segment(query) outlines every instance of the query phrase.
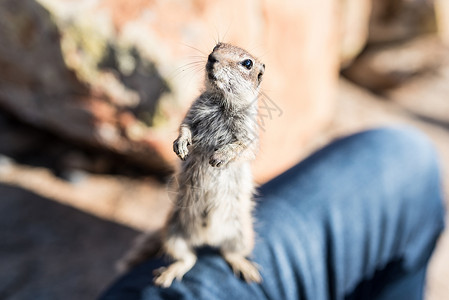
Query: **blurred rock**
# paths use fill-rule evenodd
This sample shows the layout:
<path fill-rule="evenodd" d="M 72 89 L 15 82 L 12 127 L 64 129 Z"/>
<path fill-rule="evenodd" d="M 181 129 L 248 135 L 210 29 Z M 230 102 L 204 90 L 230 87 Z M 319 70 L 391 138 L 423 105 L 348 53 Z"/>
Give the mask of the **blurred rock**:
<path fill-rule="evenodd" d="M 154 173 L 144 165 L 140 165 L 123 155 L 119 155 L 98 147 L 89 147 L 83 146 L 79 143 L 71 143 L 56 135 L 40 130 L 6 115 L 4 112 L 0 111 L 0 155 L 8 156 L 18 163 L 38 167 L 44 167 L 50 169 L 52 173 L 63 178 L 68 178 L 64 175 L 74 171 L 81 171 L 96 174 L 103 174 L 128 176 L 134 178 L 141 178 L 149 176 L 154 176 Z M 159 180 L 164 180 L 165 177 L 158 176 Z"/>
<path fill-rule="evenodd" d="M 39 1 L 27 0 L 22 1 L 6 0 L 1 2 L 0 17 L 0 67 L 2 71 L 0 75 L 0 106 L 25 121 L 58 134 L 66 138 L 89 145 L 100 146 L 127 156 L 157 172 L 166 172 L 170 169 L 168 163 L 155 149 L 146 126 L 139 139 L 131 139 L 126 136 L 126 129 L 119 126 L 117 119 L 125 112 L 130 113 L 133 117 L 129 125 L 140 124 L 154 125 L 158 101 L 161 95 L 169 91 L 167 85 L 158 73 L 153 61 L 143 58 L 140 52 L 131 46 L 123 45 L 113 38 L 107 22 L 103 22 L 100 15 L 96 23 L 82 22 L 82 18 L 73 18 L 57 8 L 51 9 L 45 8 Z M 127 64 L 132 66 L 122 67 Z"/>
<path fill-rule="evenodd" d="M 444 58 L 440 60 L 440 65 L 438 69 L 423 76 L 419 76 L 410 80 L 396 88 L 386 91 L 385 96 L 399 105 L 415 116 L 428 122 L 437 124 L 449 130 L 449 79 L 449 50 Z"/>
<path fill-rule="evenodd" d="M 396 87 L 412 78 L 426 74 L 436 72 L 441 67 L 442 63 L 448 56 L 448 49 L 444 47 L 439 38 L 435 35 L 428 35 L 419 37 L 399 43 L 388 44 L 373 46 L 366 49 L 348 68 L 343 71 L 343 74 L 352 81 L 377 93 L 382 93 L 386 90 Z"/>
<path fill-rule="evenodd" d="M 369 29 L 369 43 L 379 43 L 392 42 L 410 39 L 418 36 L 424 34 L 432 33 L 437 31 L 434 4 L 435 0 L 372 0 L 372 11 Z"/>
<path fill-rule="evenodd" d="M 299 149 L 321 128 L 329 122 L 334 103 L 333 98 L 337 77 L 339 48 L 338 44 L 339 0 L 301 1 L 295 3 L 279 3 L 251 0 L 242 5 L 241 1 L 171 1 L 160 2 L 115 0 L 111 1 L 5 0 L 0 3 L 0 69 L 0 106 L 27 122 L 81 144 L 93 145 L 123 155 L 156 172 L 167 173 L 177 160 L 171 149 L 179 123 L 188 107 L 202 88 L 202 69 L 207 54 L 217 41 L 214 36 L 239 45 L 260 56 L 267 66 L 263 87 L 267 96 L 284 114 L 271 118 L 264 129 L 261 145 L 262 151 L 255 165 L 258 181 L 264 181 L 297 162 L 300 154 L 292 153 L 291 149 Z M 348 53 L 356 53 L 364 36 L 349 43 Z"/>
<path fill-rule="evenodd" d="M 270 112 L 269 117 L 263 120 L 261 151 L 254 165 L 257 180 L 263 182 L 295 164 L 303 154 L 301 150 L 294 152 L 290 149 L 302 149 L 315 134 L 329 123 L 335 106 L 334 96 L 340 63 L 347 64 L 364 48 L 368 31 L 370 43 L 403 40 L 436 30 L 433 2 L 418 0 L 371 1 L 341 0 L 300 1 L 293 3 L 250 0 L 244 5 L 238 0 L 209 2 L 205 0 L 173 1 L 114 1 L 4 0 L 0 12 L 0 40 L 5 41 L 0 47 L 0 106 L 27 122 L 81 144 L 103 148 L 133 160 L 149 170 L 165 174 L 171 171 L 178 160 L 171 150 L 171 144 L 177 134 L 177 127 L 189 105 L 200 92 L 203 78 L 202 70 L 207 53 L 220 38 L 239 45 L 260 56 L 267 66 L 263 86 L 262 115 Z M 374 90 L 389 88 L 416 74 L 428 69 L 438 57 L 433 51 L 427 58 L 412 53 L 420 47 L 412 42 L 400 48 L 386 46 L 376 53 L 367 52 L 351 67 L 354 80 Z M 400 53 L 413 56 L 415 64 L 407 65 L 390 58 Z M 74 159 L 77 164 L 90 164 L 89 160 Z M 372 4 L 373 10 L 369 32 L 367 27 Z"/>

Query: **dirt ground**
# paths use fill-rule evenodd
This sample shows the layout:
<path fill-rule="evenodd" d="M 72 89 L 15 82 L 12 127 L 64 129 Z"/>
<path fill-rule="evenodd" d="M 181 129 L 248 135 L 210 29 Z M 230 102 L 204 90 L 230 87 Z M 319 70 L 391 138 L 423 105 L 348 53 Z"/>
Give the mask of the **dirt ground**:
<path fill-rule="evenodd" d="M 70 161 L 97 161 L 98 157 L 73 150 L 68 155 L 62 150 L 72 147 L 43 133 L 4 118 L 0 123 L 0 179 L 0 191 L 2 198 L 0 205 L 0 227 L 7 229 L 0 231 L 0 239 L 4 241 L 0 247 L 0 264 L 5 271 L 0 274 L 0 299 L 88 299 L 97 295 L 114 279 L 113 262 L 119 258 L 140 230 L 160 227 L 170 204 L 170 193 L 161 182 L 139 171 L 128 172 L 117 170 L 110 174 L 81 171 L 74 166 L 63 162 Z M 391 101 L 372 94 L 361 88 L 341 79 L 335 116 L 331 125 L 309 145 L 305 155 L 328 143 L 334 138 L 367 128 L 391 124 L 410 124 L 424 131 L 433 141 L 439 151 L 445 171 L 444 184 L 448 196 L 449 178 L 449 126 L 432 118 L 425 118 L 413 112 L 414 104 Z M 427 300 L 449 300 L 449 233 L 447 229 L 439 243 L 428 273 Z M 43 154 L 53 153 L 50 157 Z M 5 145 L 6 138 L 9 144 Z"/>

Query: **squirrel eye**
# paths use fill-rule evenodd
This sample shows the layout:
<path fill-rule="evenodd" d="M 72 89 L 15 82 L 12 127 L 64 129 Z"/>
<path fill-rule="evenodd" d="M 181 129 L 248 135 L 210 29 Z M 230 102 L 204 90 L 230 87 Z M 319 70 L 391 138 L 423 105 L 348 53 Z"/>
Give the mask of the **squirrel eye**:
<path fill-rule="evenodd" d="M 252 60 L 248 59 L 245 60 L 240 63 L 247 69 L 250 70 L 252 68 L 253 64 Z"/>

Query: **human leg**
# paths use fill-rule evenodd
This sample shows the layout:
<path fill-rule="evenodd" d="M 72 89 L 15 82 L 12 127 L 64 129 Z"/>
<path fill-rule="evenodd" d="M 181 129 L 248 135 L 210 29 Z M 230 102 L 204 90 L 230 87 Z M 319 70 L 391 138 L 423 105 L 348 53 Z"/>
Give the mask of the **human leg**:
<path fill-rule="evenodd" d="M 253 254 L 254 261 L 261 266 L 263 281 L 260 285 L 248 284 L 234 276 L 230 268 L 220 256 L 209 252 L 200 254 L 199 259 L 191 271 L 186 274 L 181 282 L 176 282 L 167 290 L 151 285 L 151 271 L 164 263 L 160 260 L 152 260 L 138 267 L 122 278 L 105 294 L 103 299 L 177 299 L 181 296 L 185 299 L 229 299 L 233 298 L 262 299 L 342 299 L 355 291 L 364 280 L 370 282 L 377 272 L 397 261 L 403 273 L 392 273 L 397 283 L 424 268 L 443 225 L 443 214 L 438 169 L 433 149 L 421 135 L 410 129 L 390 129 L 364 132 L 338 141 L 318 152 L 272 181 L 261 187 L 260 198 L 256 211 L 256 244 Z M 392 280 L 379 285 L 380 291 L 392 288 Z M 423 290 L 422 283 L 415 290 Z M 371 295 L 375 293 L 364 288 Z"/>
<path fill-rule="evenodd" d="M 338 141 L 311 156 L 303 162 L 261 188 L 262 199 L 255 218 L 261 222 L 256 230 L 260 235 L 260 242 L 264 245 L 255 248 L 254 255 L 264 260 L 257 262 L 263 267 L 269 266 L 271 272 L 262 272 L 262 276 L 269 274 L 274 280 L 265 281 L 266 290 L 272 299 L 296 299 L 298 294 L 305 299 L 342 299 L 355 290 L 360 282 L 372 280 L 377 272 L 393 262 L 398 262 L 401 272 L 394 273 L 398 278 L 378 283 L 379 292 L 390 284 L 424 267 L 433 249 L 435 241 L 443 226 L 443 211 L 438 166 L 433 148 L 424 136 L 414 130 L 401 128 L 367 131 Z M 423 290 L 422 284 L 414 286 L 416 293 Z M 366 294 L 374 295 L 378 292 L 365 290 Z"/>

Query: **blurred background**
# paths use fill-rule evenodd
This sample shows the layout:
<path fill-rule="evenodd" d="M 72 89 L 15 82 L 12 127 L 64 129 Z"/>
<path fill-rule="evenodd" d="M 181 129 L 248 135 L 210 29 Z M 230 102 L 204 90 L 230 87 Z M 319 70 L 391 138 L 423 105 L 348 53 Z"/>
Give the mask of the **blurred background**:
<path fill-rule="evenodd" d="M 419 128 L 431 138 L 439 151 L 444 171 L 444 188 L 448 196 L 449 143 L 449 0 L 303 0 L 293 1 L 255 0 L 242 1 L 170 0 L 0 0 L 0 270 L 0 299 L 92 299 L 115 279 L 114 265 L 140 231 L 160 228 L 170 206 L 171 192 L 165 186 L 178 162 L 172 151 L 172 141 L 176 138 L 178 126 L 190 104 L 201 91 L 205 58 L 217 41 L 231 42 L 246 49 L 260 58 L 267 66 L 262 88 L 264 95 L 261 110 L 261 151 L 253 167 L 259 184 L 267 181 L 337 137 L 368 128 L 392 124 L 408 124 Z M 430 266 L 426 300 L 449 300 L 449 237 L 447 231 L 441 239 Z"/>

